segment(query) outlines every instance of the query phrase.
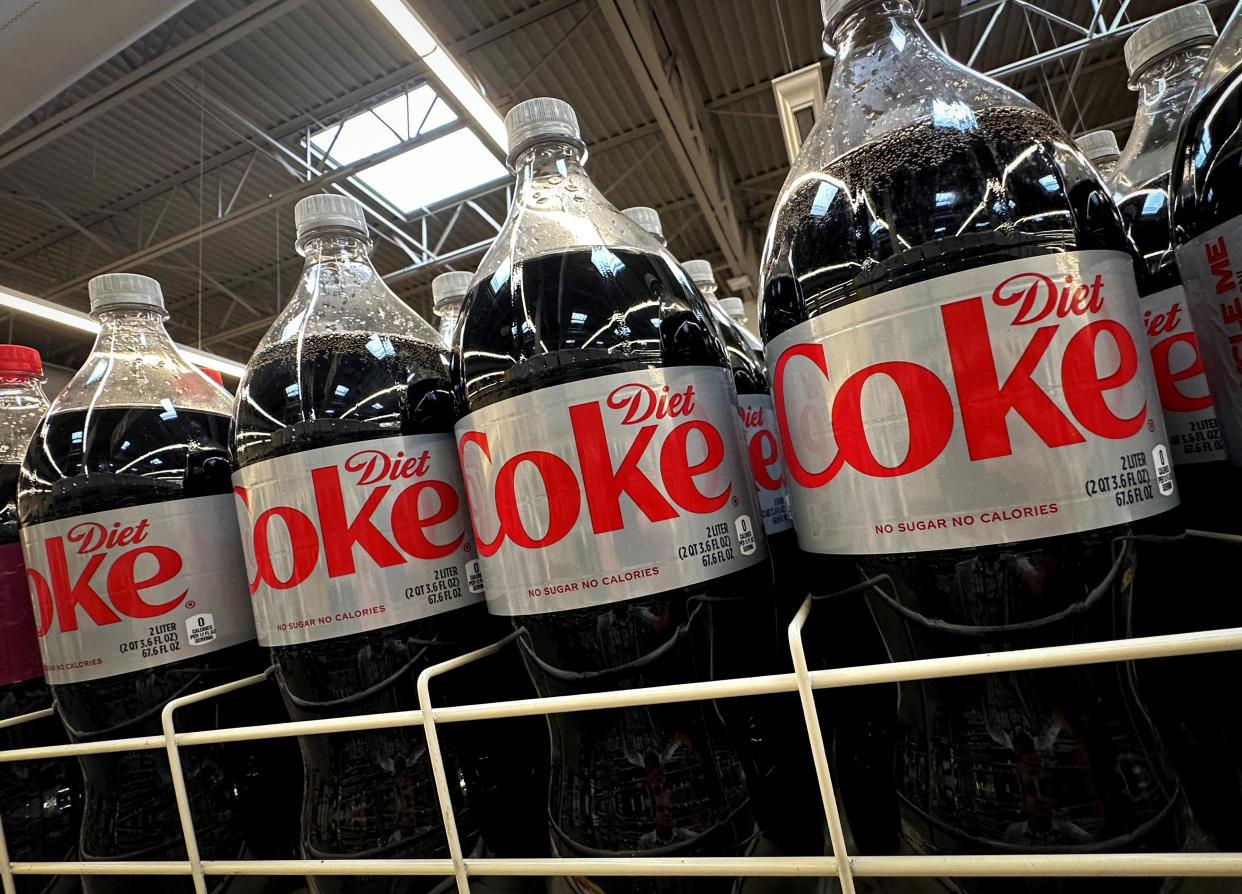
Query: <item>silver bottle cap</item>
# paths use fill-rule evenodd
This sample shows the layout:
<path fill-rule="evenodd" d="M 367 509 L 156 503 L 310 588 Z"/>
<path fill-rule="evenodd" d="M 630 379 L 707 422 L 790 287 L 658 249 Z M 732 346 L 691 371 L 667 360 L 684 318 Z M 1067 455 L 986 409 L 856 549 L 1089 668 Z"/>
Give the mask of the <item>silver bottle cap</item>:
<path fill-rule="evenodd" d="M 511 166 L 524 150 L 537 143 L 551 139 L 584 145 L 581 136 L 576 113 L 570 104 L 560 99 L 549 97 L 538 97 L 521 102 L 514 106 L 505 117 L 509 162 Z"/>
<path fill-rule="evenodd" d="M 91 314 L 96 315 L 106 310 L 121 307 L 136 309 L 148 309 L 167 314 L 160 284 L 154 279 L 144 275 L 129 273 L 111 273 L 93 277 L 88 284 Z"/>
<path fill-rule="evenodd" d="M 459 304 L 463 299 L 469 288 L 473 274 L 463 271 L 450 271 L 439 275 L 433 279 L 432 286 L 433 308 L 438 312 L 441 308 L 453 304 Z"/>
<path fill-rule="evenodd" d="M 1217 32 L 1210 13 L 1203 3 L 1191 3 L 1173 9 L 1155 18 L 1135 31 L 1125 43 L 1123 51 L 1128 73 L 1132 78 L 1154 61 L 1174 50 L 1189 45 L 1214 42 Z"/>
<path fill-rule="evenodd" d="M 1076 139 L 1077 144 L 1087 159 L 1093 163 L 1103 160 L 1119 158 L 1120 150 L 1114 133 L 1110 130 L 1096 130 L 1082 135 Z"/>
<path fill-rule="evenodd" d="M 304 198 L 297 202 L 294 211 L 297 238 L 301 239 L 305 233 L 313 229 L 327 227 L 342 227 L 360 231 L 365 234 L 367 230 L 365 211 L 361 204 L 347 196 L 336 194 L 316 194 Z"/>
<path fill-rule="evenodd" d="M 629 208 L 625 208 L 622 212 L 646 231 L 660 241 L 664 239 L 661 220 L 657 211 L 653 208 L 646 206 L 637 206 Z"/>
<path fill-rule="evenodd" d="M 746 318 L 743 299 L 737 297 L 726 297 L 719 300 L 720 307 L 731 317 L 736 320 L 744 322 Z"/>
<path fill-rule="evenodd" d="M 688 276 L 696 286 L 701 286 L 715 287 L 715 279 L 711 263 L 703 259 L 693 259 L 684 262 L 682 266 Z"/>

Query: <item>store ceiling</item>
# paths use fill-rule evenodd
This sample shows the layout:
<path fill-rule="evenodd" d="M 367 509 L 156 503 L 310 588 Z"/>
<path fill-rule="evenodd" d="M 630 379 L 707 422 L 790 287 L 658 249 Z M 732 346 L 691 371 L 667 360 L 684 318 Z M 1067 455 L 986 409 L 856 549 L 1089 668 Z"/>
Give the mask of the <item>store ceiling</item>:
<path fill-rule="evenodd" d="M 323 187 L 307 180 L 304 137 L 385 97 L 408 91 L 423 79 L 421 65 L 365 0 L 194 0 L 0 134 L 0 284 L 84 310 L 89 276 L 121 268 L 160 278 L 173 314 L 169 327 L 177 340 L 244 361 L 295 282 L 301 262 L 292 248 L 292 207 L 298 196 Z M 576 106 L 589 145 L 591 175 L 618 207 L 646 203 L 660 208 L 673 253 L 682 258 L 706 257 L 735 273 L 753 261 L 787 164 L 770 83 L 773 78 L 823 59 L 817 0 L 414 0 L 415 7 L 501 110 L 535 95 L 559 95 Z M 1049 54 L 1079 37 L 1072 27 L 1031 12 L 1021 0 L 928 0 L 923 18 L 933 36 L 963 61 L 976 52 L 975 67 L 989 71 L 1041 53 L 1057 57 L 1000 76 L 1077 132 L 1111 125 L 1123 142 L 1136 100 L 1125 86 L 1121 36 L 1094 40 L 1087 48 Z M 407 216 L 386 210 L 376 263 L 411 306 L 429 315 L 430 280 L 445 269 L 472 269 L 506 208 L 503 182 Z M 76 366 L 89 346 L 82 334 L 0 315 L 0 337 L 32 344 L 54 362 Z M 1039 7 L 1085 28 L 1099 6 L 1101 18 L 1135 21 L 1178 4 L 1156 0 L 1048 0 Z M 0 4 L 0 19 L 10 18 L 23 4 Z M 0 26 L 0 58 L 8 51 L 6 29 Z M 1230 5 L 1210 3 L 1219 22 Z M 678 121 L 693 120 L 690 134 L 673 127 Z M 426 264 L 420 245 L 441 260 Z"/>

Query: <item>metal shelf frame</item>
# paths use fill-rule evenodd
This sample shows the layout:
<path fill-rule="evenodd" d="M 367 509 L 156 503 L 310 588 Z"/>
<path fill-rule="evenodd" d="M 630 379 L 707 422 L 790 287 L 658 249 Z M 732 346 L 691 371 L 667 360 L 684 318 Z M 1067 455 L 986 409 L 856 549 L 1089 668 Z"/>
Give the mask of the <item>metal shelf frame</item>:
<path fill-rule="evenodd" d="M 11 862 L 0 822 L 0 881 L 4 894 L 16 894 L 16 875 L 158 875 L 191 877 L 197 894 L 208 894 L 208 876 L 416 875 L 454 877 L 458 894 L 470 894 L 471 876 L 674 876 L 837 877 L 844 894 L 854 894 L 856 877 L 1039 877 L 1043 876 L 1188 877 L 1242 877 L 1242 853 L 1110 853 L 1019 855 L 874 856 L 848 854 L 813 692 L 833 688 L 1242 650 L 1242 627 L 811 671 L 808 666 L 801 632 L 820 597 L 807 596 L 787 631 L 794 672 L 715 681 L 435 708 L 431 700 L 431 685 L 435 678 L 512 646 L 517 632 L 487 646 L 425 669 L 416 680 L 420 710 L 178 733 L 174 718 L 180 708 L 262 682 L 271 671 L 170 700 L 161 714 L 163 735 L 0 751 L 0 763 L 113 752 L 164 749 L 168 754 L 188 859 L 171 861 Z M 799 694 L 834 857 L 596 858 L 501 859 L 464 857 L 449 797 L 449 787 L 437 727 L 446 723 L 784 693 Z M 200 857 L 179 754 L 186 746 L 421 725 L 426 736 L 449 854 L 448 858 L 408 860 L 204 860 Z M 0 730 L 52 715 L 49 709 L 0 721 Z M 1242 544 L 1242 538 L 1196 531 L 1190 535 Z M 832 597 L 856 594 L 876 582 L 866 581 Z"/>

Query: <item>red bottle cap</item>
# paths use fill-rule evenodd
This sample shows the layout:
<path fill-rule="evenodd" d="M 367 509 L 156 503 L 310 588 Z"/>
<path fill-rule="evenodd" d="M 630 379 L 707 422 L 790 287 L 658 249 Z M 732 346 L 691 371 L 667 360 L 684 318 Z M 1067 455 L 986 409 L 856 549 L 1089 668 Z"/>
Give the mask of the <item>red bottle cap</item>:
<path fill-rule="evenodd" d="M 42 376 L 42 365 L 39 353 L 34 349 L 24 346 L 22 345 L 0 345 L 0 374 L 7 373 L 17 373 L 38 376 Z"/>
<path fill-rule="evenodd" d="M 223 387 L 224 384 L 222 374 L 217 370 L 200 366 L 199 369 L 202 374 L 217 384 Z"/>

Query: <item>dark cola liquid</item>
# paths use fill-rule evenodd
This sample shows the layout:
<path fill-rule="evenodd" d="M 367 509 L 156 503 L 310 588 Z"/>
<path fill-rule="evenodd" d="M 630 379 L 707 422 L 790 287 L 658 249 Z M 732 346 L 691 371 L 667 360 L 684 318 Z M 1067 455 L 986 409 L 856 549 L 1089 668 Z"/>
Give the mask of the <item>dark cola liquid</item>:
<path fill-rule="evenodd" d="M 788 695 L 723 700 L 718 705 L 747 760 L 754 810 L 760 826 L 786 853 L 818 855 L 824 851 L 823 808 L 798 696 Z M 715 637 L 722 645 L 714 670 L 719 678 L 793 671 L 786 630 L 810 588 L 793 528 L 766 536 L 774 574 L 772 597 L 713 609 L 712 626 Z M 739 324 L 719 310 L 715 315 L 738 395 L 770 395 L 769 380 L 762 355 L 744 335 Z M 821 694 L 818 699 L 827 742 L 831 744 L 831 717 L 835 707 Z M 736 643 L 750 643 L 749 649 L 731 648 Z M 812 659 L 817 667 L 824 664 L 817 653 Z"/>
<path fill-rule="evenodd" d="M 1242 826 L 1237 819 L 1242 810 L 1242 719 L 1234 712 L 1222 709 L 1210 680 L 1234 678 L 1239 672 L 1239 653 L 1222 653 L 1189 659 L 1171 659 L 1152 663 L 1186 683 L 1162 705 L 1171 721 L 1179 725 L 1179 735 L 1171 736 L 1177 764 L 1187 786 L 1197 820 L 1215 836 L 1222 850 L 1242 850 Z M 1174 242 L 1179 246 L 1238 216 L 1242 195 L 1242 140 L 1237 127 L 1242 118 L 1242 78 L 1236 69 L 1185 113 L 1169 184 Z M 1152 610 L 1152 633 L 1242 626 L 1238 603 L 1227 595 L 1239 555 L 1237 546 L 1192 542 L 1197 555 L 1184 561 L 1192 576 L 1183 575 L 1175 612 Z M 1176 468 L 1179 488 L 1195 514 L 1186 518 L 1187 526 L 1242 534 L 1238 508 L 1242 500 L 1242 470 L 1227 462 Z"/>
<path fill-rule="evenodd" d="M 661 257 L 600 246 L 524 259 L 505 277 L 484 281 L 467 296 L 458 330 L 461 347 L 456 382 L 466 412 L 563 382 L 661 366 L 696 365 L 725 366 L 726 360 L 702 299 Z M 656 855 L 730 855 L 739 853 L 753 830 L 741 761 L 712 704 L 692 703 L 550 715 L 552 767 L 547 806 L 555 850 L 563 856 Z M 731 599 L 769 592 L 770 576 L 765 562 L 744 571 L 691 587 L 597 607 L 514 617 L 514 625 L 523 628 L 528 670 L 541 695 L 579 693 L 707 679 L 712 658 L 720 655 L 703 597 Z M 729 880 L 595 878 L 591 882 L 606 893 L 714 892 L 730 889 Z M 753 651 L 757 644 L 749 636 L 728 648 Z"/>
<path fill-rule="evenodd" d="M 82 804 L 82 778 L 76 762 L 70 758 L 0 764 L 0 816 L 11 861 L 63 861 L 76 859 Z M 0 721 L 52 707 L 52 696 L 42 676 L 0 686 Z M 0 731 L 0 750 L 66 744 L 64 728 L 54 716 Z M 18 523 L 16 503 L 18 464 L 0 463 L 0 545 L 7 546 L 18 543 Z M 15 876 L 17 894 L 68 894 L 81 888 L 77 879 L 72 877 Z M 21 589 L 25 589 L 25 572 L 18 553 L 16 567 L 0 569 L 0 574 L 21 576 Z M 33 618 L 27 635 L 34 641 Z"/>
<path fill-rule="evenodd" d="M 1218 701 L 1208 696 L 1202 681 L 1242 675 L 1242 655 L 1229 652 L 1201 656 L 1142 661 L 1137 667 L 1141 694 L 1149 706 L 1198 821 L 1226 851 L 1242 847 L 1242 757 L 1237 744 L 1242 734 L 1242 722 L 1222 717 Z M 1173 542 L 1153 541 L 1139 544 L 1141 569 L 1135 583 L 1133 630 L 1136 635 L 1155 635 L 1242 626 L 1242 614 L 1232 600 L 1222 599 L 1217 586 L 1185 587 L 1186 569 L 1193 569 L 1206 581 L 1229 580 L 1240 554 L 1237 546 L 1203 538 L 1193 537 Z M 1206 531 L 1242 532 L 1236 509 L 1242 496 L 1242 470 L 1223 460 L 1175 465 L 1181 505 L 1151 526 L 1154 534 L 1176 534 L 1188 528 Z M 1138 280 L 1141 295 L 1147 295 L 1182 284 L 1170 241 L 1168 187 L 1170 178 L 1166 175 L 1123 197 L 1118 204 L 1124 221 L 1144 261 Z M 1178 593 L 1177 612 L 1169 613 L 1168 594 Z M 1180 312 L 1190 313 L 1184 301 Z"/>
<path fill-rule="evenodd" d="M 19 484 L 23 526 L 158 502 L 231 493 L 227 416 L 147 407 L 105 407 L 86 411 L 59 412 L 46 418 L 28 452 Z M 86 791 L 80 846 L 83 859 L 176 860 L 186 858 L 167 756 L 161 748 L 80 757 Z M 267 664 L 256 644 L 247 643 L 127 674 L 51 687 L 60 716 L 72 740 L 83 742 L 162 734 L 160 711 L 170 699 L 260 672 Z M 209 745 L 185 749 L 181 754 L 200 852 L 205 859 L 237 859 L 249 850 L 277 856 L 283 811 L 270 801 L 270 784 L 280 777 L 278 757 L 267 746 Z M 261 686 L 242 695 L 210 700 L 179 709 L 176 716 L 178 730 L 203 730 L 259 722 L 264 696 Z M 92 876 L 83 883 L 88 893 L 192 891 L 189 879 Z M 232 890 L 224 879 L 216 890 Z"/>
<path fill-rule="evenodd" d="M 389 436 L 451 432 L 456 418 L 446 353 L 438 346 L 386 336 L 343 333 L 329 337 L 317 335 L 256 354 L 239 405 L 234 440 L 238 466 L 316 448 Z M 448 853 L 427 746 L 421 726 L 300 738 L 306 773 L 302 819 L 303 850 L 311 858 L 445 858 Z M 500 638 L 504 633 L 479 604 L 370 632 L 272 648 L 288 710 L 296 720 L 418 709 L 416 678 L 423 669 Z M 545 783 L 540 771 L 547 745 L 542 722 L 537 719 L 439 726 L 453 793 L 466 798 L 455 802 L 456 818 L 467 854 L 476 843 L 480 824 L 492 850 L 505 856 L 536 856 L 547 850 L 539 813 L 529 808 Z M 436 704 L 501 700 L 527 696 L 514 654 L 478 662 L 435 681 Z M 319 892 L 416 892 L 434 887 L 440 880 L 423 878 L 317 878 L 313 885 Z"/>
<path fill-rule="evenodd" d="M 1119 199 L 1118 206 L 1127 230 L 1143 258 L 1138 280 L 1140 295 L 1145 296 L 1180 285 L 1182 281 L 1171 246 L 1168 197 L 1169 177 L 1164 176 Z M 1185 527 L 1211 531 L 1242 532 L 1236 508 L 1242 495 L 1242 472 L 1224 460 L 1178 464 L 1175 469 L 1181 503 L 1175 513 L 1179 522 Z M 1204 557 L 1192 549 L 1190 555 L 1179 557 L 1177 549 L 1167 553 L 1171 563 L 1197 565 Z M 1184 302 L 1180 312 L 1190 314 Z"/>
<path fill-rule="evenodd" d="M 1237 127 L 1242 118 L 1242 72 L 1235 71 L 1185 113 L 1168 189 L 1172 202 L 1170 229 L 1178 246 L 1238 216 L 1242 194 L 1242 135 Z M 1211 529 L 1242 534 L 1242 517 L 1237 510 L 1242 496 L 1242 472 L 1237 467 L 1219 468 L 1213 462 L 1211 472 L 1205 469 L 1202 481 L 1188 477 L 1180 466 L 1176 471 L 1184 504 L 1188 499 Z"/>
<path fill-rule="evenodd" d="M 893 288 L 984 265 L 1062 251 L 1128 248 L 1113 202 L 1078 156 L 1065 151 L 1066 140 L 1044 114 L 1014 106 L 976 111 L 977 129 L 967 130 L 921 123 L 893 131 L 831 163 L 826 172 L 841 188 L 821 191 L 818 179 L 783 196 L 772 231 L 762 324 L 767 340 L 813 316 Z M 1183 846 L 1179 790 L 1133 686 L 1131 666 L 1115 664 L 901 684 L 896 775 L 903 837 L 914 850 L 931 853 L 1023 853 L 1085 849 L 1167 851 Z M 821 558 L 825 585 L 833 589 L 888 574 L 867 597 L 893 659 L 925 658 L 1126 637 L 1135 560 L 1126 525 L 1113 528 L 1014 544 L 910 554 Z M 1137 892 L 1159 885 L 1130 880 L 1061 881 L 1038 891 Z M 961 888 L 974 892 L 1036 890 L 1017 881 L 959 880 Z"/>

